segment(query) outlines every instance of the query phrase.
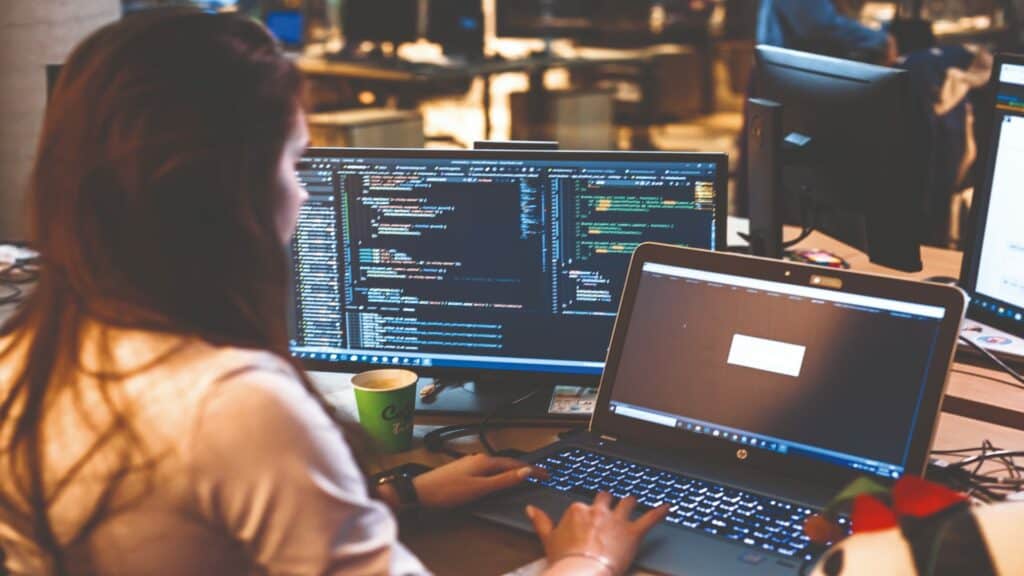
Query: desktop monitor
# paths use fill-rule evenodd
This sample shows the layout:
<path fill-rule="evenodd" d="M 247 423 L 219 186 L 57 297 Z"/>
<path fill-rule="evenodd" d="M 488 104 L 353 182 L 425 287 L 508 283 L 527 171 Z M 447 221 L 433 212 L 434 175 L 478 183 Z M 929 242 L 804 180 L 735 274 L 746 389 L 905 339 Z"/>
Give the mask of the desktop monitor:
<path fill-rule="evenodd" d="M 757 46 L 755 96 L 782 105 L 782 135 L 785 142 L 779 155 L 784 211 L 787 222 L 820 230 L 867 253 L 873 263 L 907 271 L 921 270 L 920 250 L 926 202 L 927 153 L 922 141 L 926 128 L 923 115 L 911 99 L 909 76 L 905 71 L 769 46 Z"/>
<path fill-rule="evenodd" d="M 427 39 L 440 44 L 446 54 L 470 58 L 481 58 L 484 50 L 484 17 L 481 0 L 429 0 L 427 22 Z"/>
<path fill-rule="evenodd" d="M 291 317 L 291 352 L 311 369 L 346 372 L 385 367 L 409 367 L 427 376 L 468 378 L 475 381 L 549 383 L 596 386 L 599 380 L 631 253 L 640 242 L 653 241 L 718 250 L 725 244 L 727 157 L 722 154 L 586 152 L 502 150 L 313 149 L 308 151 L 297 170 L 308 194 L 292 244 L 294 300 Z"/>
<path fill-rule="evenodd" d="M 497 37 L 547 38 L 578 38 L 588 33 L 591 27 L 592 6 L 590 0 L 495 0 L 496 32 Z"/>
<path fill-rule="evenodd" d="M 391 42 L 395 45 L 414 41 L 418 38 L 419 6 L 418 0 L 344 0 L 342 12 L 342 28 L 347 44 L 357 44 L 361 42 Z"/>
<path fill-rule="evenodd" d="M 972 299 L 968 311 L 969 317 L 1019 337 L 1024 337 L 1024 228 L 1020 225 L 1024 212 L 1024 165 L 1021 160 L 1024 149 L 1024 56 L 1000 55 L 996 61 L 991 82 L 994 99 L 991 142 L 988 155 L 983 164 L 985 171 L 973 198 L 973 220 L 969 243 L 966 248 L 961 283 Z"/>

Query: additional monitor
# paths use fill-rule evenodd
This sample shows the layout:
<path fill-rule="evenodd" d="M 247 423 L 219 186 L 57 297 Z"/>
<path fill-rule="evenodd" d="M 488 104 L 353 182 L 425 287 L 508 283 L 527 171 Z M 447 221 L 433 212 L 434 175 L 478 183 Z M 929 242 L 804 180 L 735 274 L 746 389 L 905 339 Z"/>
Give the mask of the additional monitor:
<path fill-rule="evenodd" d="M 755 96 L 782 104 L 783 134 L 787 145 L 780 156 L 783 163 L 782 178 L 787 219 L 792 223 L 816 228 L 867 253 L 873 263 L 911 272 L 921 269 L 920 250 L 926 202 L 927 155 L 922 141 L 927 129 L 910 94 L 909 77 L 905 71 L 769 46 L 757 46 Z"/>
<path fill-rule="evenodd" d="M 427 23 L 427 39 L 440 44 L 446 54 L 471 58 L 478 58 L 483 55 L 484 45 L 484 18 L 481 0 L 429 0 Z"/>
<path fill-rule="evenodd" d="M 366 41 L 371 42 L 390 42 L 396 44 L 415 41 L 418 36 L 419 8 L 418 0 L 345 0 L 342 12 L 342 28 L 347 43 L 354 44 Z"/>
<path fill-rule="evenodd" d="M 284 47 L 301 47 L 304 42 L 304 19 L 302 10 L 276 10 L 267 12 L 264 16 L 264 21 L 268 29 Z"/>
<path fill-rule="evenodd" d="M 297 171 L 309 194 L 292 244 L 294 292 L 290 351 L 314 369 L 349 371 L 377 367 L 411 367 L 425 375 L 459 375 L 496 380 L 509 376 L 590 385 L 598 383 L 632 250 L 645 240 L 716 250 L 724 245 L 727 158 L 720 154 L 445 150 L 310 149 Z"/>
<path fill-rule="evenodd" d="M 577 38 L 588 33 L 592 25 L 592 8 L 589 0 L 496 0 L 496 32 L 499 37 L 547 38 L 558 37 Z"/>
<path fill-rule="evenodd" d="M 961 282 L 973 298 L 968 312 L 970 317 L 1015 335 L 1024 337 L 1024 227 L 1021 223 L 1024 212 L 1024 109 L 1024 56 L 1001 55 L 997 60 L 993 73 L 994 109 L 992 139 L 981 185 L 975 190 L 972 238 L 966 252 Z"/>

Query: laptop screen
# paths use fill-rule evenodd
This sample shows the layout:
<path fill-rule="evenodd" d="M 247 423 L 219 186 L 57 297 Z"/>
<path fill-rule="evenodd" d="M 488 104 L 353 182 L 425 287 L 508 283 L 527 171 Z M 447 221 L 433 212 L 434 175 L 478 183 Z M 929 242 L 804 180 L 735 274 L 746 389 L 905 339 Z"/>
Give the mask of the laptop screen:
<path fill-rule="evenodd" d="M 894 479 L 903 474 L 945 308 L 704 271 L 648 262 L 644 264 L 610 397 L 609 409 L 620 417 L 632 418 L 784 454 L 799 455 Z"/>
<path fill-rule="evenodd" d="M 996 105 L 994 110 L 988 194 L 984 197 L 984 190 L 976 197 L 980 200 L 976 234 L 973 240 L 976 251 L 973 268 L 967 283 L 967 289 L 973 292 L 972 315 L 1018 335 L 1024 335 L 1024 229 L 1020 225 L 1020 216 L 1024 208 L 1024 196 L 1020 192 L 1024 179 L 1024 165 L 1020 161 L 1024 146 L 1024 64 L 1004 63 L 997 69 L 996 84 Z"/>

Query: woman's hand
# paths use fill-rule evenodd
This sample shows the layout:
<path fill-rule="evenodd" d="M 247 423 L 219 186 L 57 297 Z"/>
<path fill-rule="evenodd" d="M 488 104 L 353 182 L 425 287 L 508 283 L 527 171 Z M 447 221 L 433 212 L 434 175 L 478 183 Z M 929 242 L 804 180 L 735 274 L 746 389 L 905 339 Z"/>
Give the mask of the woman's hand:
<path fill-rule="evenodd" d="M 596 496 L 592 505 L 576 502 L 567 509 L 556 528 L 546 513 L 532 506 L 527 506 L 526 513 L 532 522 L 544 547 L 549 564 L 549 574 L 575 573 L 588 564 L 593 567 L 592 573 L 609 572 L 616 575 L 624 573 L 631 564 L 641 541 L 648 531 L 665 518 L 669 510 L 667 505 L 648 511 L 635 521 L 629 520 L 637 501 L 631 496 L 624 499 L 613 509 L 611 495 L 602 491 Z"/>
<path fill-rule="evenodd" d="M 519 485 L 531 476 L 543 478 L 548 474 L 542 469 L 530 466 L 517 459 L 493 457 L 482 454 L 474 454 L 457 460 L 415 477 L 413 481 L 421 506 L 434 508 L 455 507 L 474 501 L 492 493 Z M 383 498 L 388 499 L 386 494 L 382 494 Z"/>

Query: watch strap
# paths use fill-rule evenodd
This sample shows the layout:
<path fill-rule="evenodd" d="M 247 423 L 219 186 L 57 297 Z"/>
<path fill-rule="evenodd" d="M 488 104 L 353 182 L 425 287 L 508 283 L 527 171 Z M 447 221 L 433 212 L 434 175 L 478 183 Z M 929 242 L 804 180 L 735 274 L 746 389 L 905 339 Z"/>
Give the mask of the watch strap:
<path fill-rule="evenodd" d="M 394 489 L 399 500 L 399 504 L 404 507 L 411 507 L 419 504 L 419 498 L 411 477 L 405 474 L 400 473 L 384 476 L 378 480 L 378 485 L 383 484 L 388 484 Z"/>

